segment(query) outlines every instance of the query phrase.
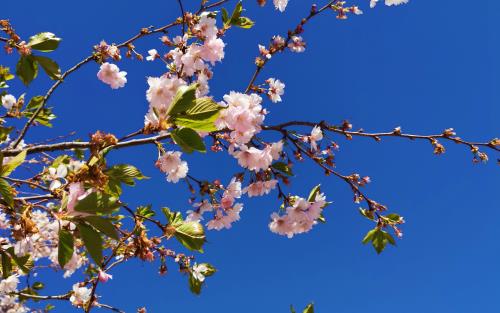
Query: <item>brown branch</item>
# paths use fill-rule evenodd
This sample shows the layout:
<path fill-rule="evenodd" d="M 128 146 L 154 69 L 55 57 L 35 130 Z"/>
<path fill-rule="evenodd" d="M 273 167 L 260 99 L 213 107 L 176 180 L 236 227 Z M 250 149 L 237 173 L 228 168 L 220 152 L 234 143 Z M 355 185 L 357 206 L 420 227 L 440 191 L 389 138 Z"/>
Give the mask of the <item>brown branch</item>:
<path fill-rule="evenodd" d="M 328 9 L 337 2 L 340 0 L 332 0 L 318 10 L 311 10 L 308 16 L 303 19 L 300 24 L 300 28 L 307 23 L 310 19 Z M 256 69 L 253 74 L 251 79 L 245 90 L 245 93 L 248 93 L 252 88 L 258 76 L 262 70 L 264 66 L 268 63 L 270 59 L 264 58 L 261 64 L 257 65 Z M 299 34 L 296 30 L 288 32 L 287 37 L 283 46 L 279 49 L 269 54 L 273 55 L 277 52 L 284 51 L 287 47 L 292 37 Z"/>
<path fill-rule="evenodd" d="M 46 191 L 50 191 L 50 189 L 46 187 L 40 185 L 36 183 L 26 180 L 10 178 L 11 177 L 1 177 L 4 179 L 13 183 L 22 184 L 26 184 Z"/>
<path fill-rule="evenodd" d="M 381 137 L 398 137 L 413 140 L 424 140 L 433 141 L 438 139 L 442 139 L 465 145 L 471 148 L 478 147 L 485 147 L 496 151 L 500 151 L 500 146 L 493 144 L 493 142 L 472 142 L 464 140 L 462 138 L 455 136 L 450 136 L 444 133 L 431 135 L 421 135 L 417 134 L 401 133 L 397 131 L 368 133 L 361 130 L 357 131 L 353 131 L 345 130 L 339 127 L 330 125 L 323 121 L 318 123 L 302 121 L 292 121 L 272 126 L 263 126 L 262 130 L 270 130 L 281 131 L 286 128 L 292 126 L 310 126 L 308 127 L 320 126 L 324 130 L 348 136 L 354 137 L 354 136 L 371 138 L 379 142 Z"/>
<path fill-rule="evenodd" d="M 89 149 L 93 145 L 89 142 L 63 142 L 61 143 L 53 144 L 41 145 L 30 147 L 23 149 L 15 149 L 2 151 L 4 156 L 14 156 L 20 153 L 21 151 L 26 150 L 28 154 L 32 154 L 42 152 L 48 152 L 68 150 L 75 149 Z M 111 146 L 113 150 L 114 149 L 120 149 L 125 147 L 134 146 L 153 143 L 167 138 L 170 138 L 170 134 L 163 134 L 150 137 L 125 141 L 120 142 L 115 145 Z"/>

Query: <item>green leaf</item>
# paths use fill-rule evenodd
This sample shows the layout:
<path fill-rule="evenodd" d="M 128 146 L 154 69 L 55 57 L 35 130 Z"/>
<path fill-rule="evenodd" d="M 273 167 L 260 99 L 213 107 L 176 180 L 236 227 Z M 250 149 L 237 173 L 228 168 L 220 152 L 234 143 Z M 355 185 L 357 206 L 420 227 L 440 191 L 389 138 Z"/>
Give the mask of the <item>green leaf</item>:
<path fill-rule="evenodd" d="M 121 195 L 122 191 L 121 185 L 122 183 L 130 186 L 135 186 L 135 179 L 140 180 L 149 178 L 141 173 L 137 168 L 131 165 L 125 164 L 120 164 L 112 167 L 106 170 L 105 173 L 108 177 L 108 182 L 105 191 L 110 194 L 117 196 Z"/>
<path fill-rule="evenodd" d="M 176 129 L 171 132 L 172 139 L 181 147 L 183 151 L 187 153 L 191 153 L 195 150 L 201 152 L 206 152 L 206 148 L 204 143 L 202 139 L 197 132 L 191 129 L 187 128 L 183 128 L 181 129 Z"/>
<path fill-rule="evenodd" d="M 291 168 L 285 163 L 283 162 L 276 162 L 272 164 L 272 167 L 277 170 L 289 176 L 293 176 L 294 175 Z"/>
<path fill-rule="evenodd" d="M 198 280 L 191 274 L 189 277 L 189 283 L 190 291 L 195 294 L 198 295 L 201 293 L 201 289 L 203 282 L 201 282 Z"/>
<path fill-rule="evenodd" d="M 37 50 L 43 52 L 49 52 L 54 51 L 58 47 L 61 40 L 61 38 L 56 37 L 53 33 L 47 32 L 43 32 L 30 37 L 28 44 L 32 49 Z"/>
<path fill-rule="evenodd" d="M 155 216 L 156 213 L 151 209 L 151 205 L 146 205 L 148 206 L 139 206 L 136 211 L 137 214 L 141 216 L 150 218 L 151 217 Z"/>
<path fill-rule="evenodd" d="M 26 86 L 28 85 L 37 77 L 38 73 L 38 66 L 37 64 L 31 55 L 27 55 L 29 56 L 21 56 L 16 66 L 16 74 Z"/>
<path fill-rule="evenodd" d="M 34 96 L 29 102 L 27 106 L 25 111 L 22 112 L 25 117 L 31 118 L 38 109 L 39 107 L 44 105 L 44 96 Z M 49 122 L 56 117 L 52 112 L 51 108 L 44 107 L 39 113 L 36 118 L 35 121 L 40 124 L 49 127 L 53 125 Z"/>
<path fill-rule="evenodd" d="M 134 179 L 140 180 L 149 178 L 141 173 L 137 168 L 131 165 L 125 164 L 119 164 L 113 166 L 105 171 L 105 174 L 112 178 L 121 182 L 128 185 L 132 186 L 136 185 Z"/>
<path fill-rule="evenodd" d="M 314 307 L 312 303 L 310 305 L 309 303 L 303 311 L 303 313 L 314 313 Z"/>
<path fill-rule="evenodd" d="M 118 240 L 119 238 L 118 234 L 114 226 L 110 220 L 106 218 L 98 216 L 87 216 L 83 218 L 88 224 L 89 224 L 102 233 L 109 237 L 113 239 Z"/>
<path fill-rule="evenodd" d="M 372 241 L 375 234 L 378 230 L 378 228 L 371 229 L 373 230 L 368 231 L 364 238 L 363 237 L 362 243 L 365 244 Z"/>
<path fill-rule="evenodd" d="M 227 10 L 224 8 L 221 9 L 222 13 L 222 20 L 225 25 L 228 22 L 229 18 Z"/>
<path fill-rule="evenodd" d="M 375 228 L 369 231 L 368 232 L 364 238 L 362 242 L 365 244 L 371 241 L 374 248 L 379 255 L 385 248 L 388 242 L 392 245 L 396 245 L 396 243 L 393 237 L 388 233 L 377 227 L 375 227 Z"/>
<path fill-rule="evenodd" d="M 58 262 L 62 269 L 67 264 L 72 257 L 74 252 L 74 239 L 71 233 L 68 231 L 61 229 L 59 231 L 58 258 Z"/>
<path fill-rule="evenodd" d="M 198 251 L 203 253 L 202 247 L 206 239 L 204 232 L 203 226 L 197 222 L 192 221 L 190 222 L 182 222 L 177 225 L 172 225 L 175 229 L 175 233 L 174 235 L 178 241 L 190 250 Z"/>
<path fill-rule="evenodd" d="M 61 71 L 58 64 L 56 62 L 49 58 L 40 56 L 34 56 L 35 59 L 43 69 L 45 72 L 51 79 L 55 80 L 59 80 L 61 77 Z"/>
<path fill-rule="evenodd" d="M 0 252 L 2 269 L 2 277 L 4 278 L 8 278 L 10 275 L 12 271 L 12 262 L 10 257 L 7 253 L 3 252 Z"/>
<path fill-rule="evenodd" d="M 34 265 L 33 261 L 30 257 L 30 255 L 25 255 L 20 257 L 16 255 L 15 251 L 13 247 L 11 247 L 7 249 L 7 251 L 10 255 L 12 258 L 12 262 L 27 275 L 30 272 Z"/>
<path fill-rule="evenodd" d="M 253 27 L 255 23 L 255 22 L 250 19 L 247 17 L 240 17 L 232 24 L 234 25 L 241 28 L 245 29 L 249 29 Z"/>
<path fill-rule="evenodd" d="M 290 312 L 292 313 L 296 313 L 296 311 L 293 306 L 294 305 L 290 305 Z"/>
<path fill-rule="evenodd" d="M 213 114 L 215 115 L 210 116 L 205 120 L 194 120 L 188 117 L 177 117 L 173 119 L 173 123 L 177 126 L 191 129 L 202 132 L 210 132 L 215 131 L 218 129 L 215 125 L 215 121 L 217 120 L 218 116 L 219 113 Z"/>
<path fill-rule="evenodd" d="M 92 258 L 96 264 L 100 266 L 103 258 L 103 243 L 102 239 L 97 231 L 92 228 L 84 223 L 77 223 L 77 227 L 80 233 L 80 235 L 87 250 Z"/>
<path fill-rule="evenodd" d="M 185 112 L 192 107 L 195 103 L 196 95 L 195 97 L 196 89 L 200 86 L 196 83 L 186 86 L 180 86 L 167 112 L 167 115 L 173 116 L 177 114 Z"/>
<path fill-rule="evenodd" d="M 207 97 L 203 97 L 194 100 L 193 106 L 191 107 L 182 114 L 177 115 L 171 120 L 175 125 L 196 130 L 201 131 L 209 132 L 217 130 L 215 123 L 219 115 L 219 111 L 223 108 L 212 99 Z"/>
<path fill-rule="evenodd" d="M 17 155 L 9 160 L 6 164 L 2 164 L 1 170 L 0 173 L 1 176 L 7 177 L 18 167 L 23 163 L 26 157 L 27 152 L 28 151 L 24 150 Z"/>
<path fill-rule="evenodd" d="M 7 204 L 8 205 L 12 207 L 14 203 L 13 198 L 14 200 L 14 191 L 15 191 L 5 179 L 1 178 L 0 179 L 0 194 L 2 197 L 2 198 Z"/>
<path fill-rule="evenodd" d="M 225 25 L 233 25 L 242 28 L 247 29 L 251 28 L 254 24 L 254 22 L 248 18 L 246 17 L 242 17 L 241 14 L 243 11 L 242 1 L 239 1 L 236 6 L 232 13 L 231 18 L 228 20 L 226 11 L 226 18 Z M 223 13 L 223 21 L 224 19 L 224 11 Z"/>
<path fill-rule="evenodd" d="M 365 209 L 361 208 L 359 208 L 359 210 L 360 214 L 364 216 L 365 217 L 370 220 L 374 220 L 374 214 L 372 210 Z"/>
<path fill-rule="evenodd" d="M 35 282 L 34 284 L 33 282 L 32 288 L 36 290 L 40 290 L 44 288 L 45 287 L 43 283 L 41 282 Z"/>
<path fill-rule="evenodd" d="M 6 81 L 14 79 L 14 74 L 13 76 L 10 72 L 10 68 L 8 67 L 4 67 L 0 65 L 0 88 L 7 88 L 9 87 L 6 82 Z"/>
<path fill-rule="evenodd" d="M 97 192 L 93 192 L 81 200 L 80 199 L 74 207 L 75 211 L 87 213 L 94 213 L 92 214 L 99 213 L 108 214 L 120 206 L 117 198 L 110 196 Z"/>
<path fill-rule="evenodd" d="M 237 22 L 237 21 L 240 17 L 243 10 L 242 2 L 240 0 L 236 5 L 232 13 L 231 18 L 229 21 L 229 22 L 231 25 Z"/>
<path fill-rule="evenodd" d="M 206 118 L 206 114 L 214 114 L 220 111 L 222 107 L 210 97 L 201 97 L 203 98 L 198 98 L 194 100 L 193 106 L 186 110 L 185 113 L 187 115 L 191 118 L 195 120 L 202 120 Z"/>
<path fill-rule="evenodd" d="M 9 127 L 1 127 L 0 125 L 0 142 L 4 142 L 7 138 L 10 133 L 11 133 L 14 128 L 13 126 Z"/>
<path fill-rule="evenodd" d="M 308 202 L 314 202 L 318 193 L 320 193 L 320 186 L 321 186 L 320 184 L 316 186 L 310 191 L 310 193 L 308 197 Z"/>
<path fill-rule="evenodd" d="M 175 225 L 180 225 L 183 221 L 182 214 L 179 212 L 172 212 L 169 208 L 163 207 L 161 210 L 167 218 L 168 222 L 168 224 L 173 225 L 175 228 Z"/>

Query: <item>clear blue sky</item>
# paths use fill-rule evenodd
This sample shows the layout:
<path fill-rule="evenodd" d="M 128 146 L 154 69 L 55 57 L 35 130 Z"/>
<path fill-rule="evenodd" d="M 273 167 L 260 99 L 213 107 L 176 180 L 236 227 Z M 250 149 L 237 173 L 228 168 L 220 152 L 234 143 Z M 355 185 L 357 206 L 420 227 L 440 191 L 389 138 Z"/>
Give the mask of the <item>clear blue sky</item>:
<path fill-rule="evenodd" d="M 373 178 L 367 193 L 406 217 L 404 240 L 379 255 L 359 241 L 372 225 L 360 217 L 345 184 L 323 176 L 321 171 L 307 163 L 297 166 L 295 179 L 289 191 L 304 195 L 317 183 L 322 183 L 328 198 L 334 202 L 326 211 L 328 223 L 292 240 L 272 234 L 267 228 L 269 216 L 280 204 L 273 196 L 246 200 L 241 220 L 230 231 L 210 232 L 204 254 L 197 258 L 214 264 L 220 271 L 209 280 L 201 296 L 192 296 L 187 287 L 187 280 L 171 266 L 169 275 L 161 277 L 156 274 L 157 266 L 133 261 L 112 272 L 116 278 L 97 289 L 105 302 L 131 312 L 145 304 L 150 312 L 218 312 L 223 313 L 288 312 L 289 303 L 301 307 L 313 300 L 319 313 L 395 312 L 416 313 L 499 312 L 500 272 L 499 217 L 499 168 L 495 163 L 496 157 L 487 165 L 472 165 L 470 153 L 463 147 L 449 145 L 446 155 L 435 157 L 429 144 L 392 139 L 379 143 L 361 139 L 348 142 L 339 138 L 338 169 L 346 174 L 355 171 Z M 461 137 L 485 141 L 500 135 L 499 75 L 500 71 L 500 3 L 496 1 L 434 1 L 412 0 L 409 5 L 389 8 L 379 4 L 375 10 L 368 9 L 368 0 L 357 0 L 365 14 L 345 21 L 336 20 L 333 15 L 323 15 L 308 24 L 304 36 L 308 46 L 304 54 L 283 54 L 273 59 L 260 78 L 277 77 L 286 83 L 284 102 L 276 105 L 268 103 L 270 123 L 295 119 L 340 121 L 346 118 L 367 130 L 390 130 L 398 125 L 408 132 L 435 133 L 453 126 Z M 40 31 L 51 31 L 64 39 L 54 57 L 65 70 L 87 55 L 98 41 L 121 42 L 143 26 L 165 24 L 179 14 L 175 1 L 46 1 L 7 1 L 2 4 L 2 18 L 9 17 L 17 31 L 25 37 Z M 97 64 L 89 64 L 69 79 L 53 96 L 50 103 L 58 117 L 53 128 L 31 132 L 27 141 L 32 142 L 75 130 L 81 138 L 98 129 L 121 135 L 140 128 L 147 108 L 145 76 L 162 74 L 161 64 L 124 61 L 119 66 L 129 72 L 126 88 L 113 90 L 96 79 Z M 283 34 L 308 12 L 311 1 L 292 0 L 283 15 L 269 5 L 261 10 L 254 1 L 246 1 L 247 14 L 257 22 L 253 30 L 231 30 L 227 37 L 226 59 L 217 68 L 210 88 L 217 99 L 230 90 L 243 90 L 250 78 L 258 43 L 265 43 L 274 34 Z M 152 203 L 157 208 L 163 205 L 182 210 L 188 209 L 187 192 L 183 185 L 168 184 L 153 166 L 157 153 L 153 146 L 112 153 L 112 162 L 129 161 L 153 178 L 126 193 L 125 200 L 134 205 Z M 198 177 L 219 178 L 226 182 L 237 168 L 235 160 L 223 155 L 189 156 L 190 173 Z M 75 278 L 63 280 L 50 277 L 47 290 L 58 292 L 69 289 Z M 44 91 L 50 83 L 44 78 L 36 81 L 28 90 L 28 97 Z M 138 41 L 137 46 L 142 52 L 160 45 L 155 38 Z M 13 59 L 0 53 L 0 62 L 12 64 Z M 54 312 L 68 312 L 67 305 L 62 305 Z M 14 90 L 22 91 L 18 83 Z"/>

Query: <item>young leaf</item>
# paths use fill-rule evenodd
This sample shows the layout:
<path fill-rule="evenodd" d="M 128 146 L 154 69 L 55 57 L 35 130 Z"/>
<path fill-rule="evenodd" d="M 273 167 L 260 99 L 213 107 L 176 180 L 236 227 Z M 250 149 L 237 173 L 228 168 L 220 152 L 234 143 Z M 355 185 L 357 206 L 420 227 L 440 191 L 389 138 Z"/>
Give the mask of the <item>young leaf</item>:
<path fill-rule="evenodd" d="M 197 131 L 206 132 L 210 132 L 218 130 L 215 125 L 215 121 L 217 120 L 219 113 L 217 113 L 207 117 L 205 120 L 194 120 L 189 117 L 178 117 L 174 118 L 172 122 L 177 126 L 185 128 L 189 128 Z"/>
<path fill-rule="evenodd" d="M 4 278 L 8 278 L 10 275 L 12 271 L 12 262 L 10 257 L 7 253 L 3 252 L 0 252 L 2 269 L 2 277 Z"/>
<path fill-rule="evenodd" d="M 190 291 L 195 294 L 198 295 L 201 293 L 201 289 L 203 282 L 201 282 L 198 280 L 191 274 L 189 277 L 189 281 Z"/>
<path fill-rule="evenodd" d="M 13 126 L 9 127 L 4 127 L 0 126 L 0 142 L 4 142 L 7 138 L 10 133 L 11 133 L 14 128 Z"/>
<path fill-rule="evenodd" d="M 0 196 L 1 194 L 3 200 L 10 206 L 13 206 L 14 200 L 13 202 L 14 196 L 14 190 L 6 180 L 2 178 L 0 178 Z"/>
<path fill-rule="evenodd" d="M 207 97 L 203 97 L 194 100 L 193 106 L 187 110 L 182 114 L 177 115 L 171 120 L 175 125 L 200 131 L 204 131 L 208 132 L 216 130 L 215 121 L 217 120 L 220 110 L 223 108 L 212 99 Z"/>
<path fill-rule="evenodd" d="M 174 235 L 178 241 L 190 250 L 198 251 L 203 253 L 202 247 L 205 241 L 205 236 L 203 227 L 200 223 L 196 222 L 183 222 L 179 225 L 173 225 L 175 228 L 175 233 Z"/>
<path fill-rule="evenodd" d="M 102 250 L 103 252 L 103 243 L 102 239 L 97 231 L 96 231 L 91 227 L 82 222 L 77 224 L 78 229 L 81 237 L 87 250 L 94 261 L 97 265 L 101 265 L 103 257 Z"/>
<path fill-rule="evenodd" d="M 67 264 L 72 257 L 74 252 L 74 239 L 71 233 L 65 230 L 61 229 L 59 231 L 58 258 L 58 262 L 62 269 Z"/>
<path fill-rule="evenodd" d="M 320 186 L 322 185 L 318 185 L 314 187 L 311 191 L 308 197 L 308 202 L 314 202 L 318 193 L 320 193 Z"/>
<path fill-rule="evenodd" d="M 183 128 L 181 129 L 176 129 L 171 132 L 172 139 L 181 147 L 183 151 L 187 153 L 191 153 L 195 150 L 201 152 L 206 152 L 206 148 L 204 143 L 202 139 L 197 132 L 191 129 L 187 128 Z"/>
<path fill-rule="evenodd" d="M 29 102 L 27 106 L 25 111 L 22 112 L 25 117 L 31 118 L 36 111 L 37 111 L 39 107 L 44 105 L 44 96 L 34 96 Z M 52 112 L 51 108 L 44 107 L 39 113 L 36 118 L 35 121 L 38 123 L 51 128 L 52 124 L 49 122 L 56 117 Z"/>
<path fill-rule="evenodd" d="M 312 303 L 310 303 L 310 305 L 309 303 L 303 311 L 303 313 L 314 313 L 314 307 Z"/>
<path fill-rule="evenodd" d="M 6 164 L 2 164 L 0 172 L 0 176 L 7 177 L 18 167 L 24 162 L 26 157 L 27 152 L 28 151 L 24 150 L 17 155 L 9 160 Z"/>
<path fill-rule="evenodd" d="M 373 230 L 368 231 L 364 238 L 363 237 L 362 243 L 365 244 L 372 241 L 375 234 L 378 230 L 378 228 L 371 229 Z"/>
<path fill-rule="evenodd" d="M 58 64 L 56 62 L 49 58 L 40 56 L 34 56 L 35 59 L 39 64 L 45 72 L 51 79 L 56 80 L 60 79 L 61 75 L 61 71 Z"/>
<path fill-rule="evenodd" d="M 87 213 L 93 213 L 91 214 L 99 213 L 108 214 L 120 206 L 117 199 L 101 193 L 93 192 L 81 200 L 79 200 L 75 206 L 75 211 Z"/>
<path fill-rule="evenodd" d="M 105 191 L 110 194 L 116 196 L 120 196 L 122 192 L 121 183 L 131 186 L 135 185 L 134 179 L 140 180 L 148 178 L 141 173 L 137 168 L 131 165 L 125 164 L 120 164 L 112 167 L 106 170 L 105 173 L 108 177 L 108 182 Z"/>
<path fill-rule="evenodd" d="M 102 233 L 109 237 L 113 239 L 118 240 L 119 238 L 118 234 L 114 226 L 110 220 L 106 218 L 98 216 L 87 216 L 83 218 L 88 224 L 89 224 Z"/>
<path fill-rule="evenodd" d="M 288 165 L 283 162 L 276 162 L 272 164 L 272 167 L 277 170 L 289 176 L 293 176 L 294 175 L 291 168 Z"/>
<path fill-rule="evenodd" d="M 21 56 L 16 66 L 16 74 L 26 86 L 28 85 L 37 77 L 38 73 L 38 66 L 37 64 L 31 55 L 27 55 L 29 56 Z"/>
<path fill-rule="evenodd" d="M 50 52 L 56 50 L 61 40 L 61 38 L 56 37 L 53 33 L 47 32 L 43 32 L 30 37 L 28 44 L 32 49 L 37 50 L 43 52 Z"/>
<path fill-rule="evenodd" d="M 196 98 L 195 94 L 197 89 L 199 85 L 195 83 L 188 86 L 180 86 L 167 112 L 167 115 L 173 116 L 177 114 L 185 112 L 195 104 L 195 100 Z"/>

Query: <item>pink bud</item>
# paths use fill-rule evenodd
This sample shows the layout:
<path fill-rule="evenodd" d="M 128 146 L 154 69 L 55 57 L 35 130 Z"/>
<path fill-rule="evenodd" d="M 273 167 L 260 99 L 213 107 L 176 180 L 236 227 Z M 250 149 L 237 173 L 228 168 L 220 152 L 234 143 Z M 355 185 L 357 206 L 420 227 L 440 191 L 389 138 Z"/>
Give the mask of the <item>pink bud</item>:
<path fill-rule="evenodd" d="M 105 271 L 100 270 L 98 276 L 99 281 L 103 283 L 106 283 L 108 280 L 113 278 L 113 276 L 104 272 Z"/>

